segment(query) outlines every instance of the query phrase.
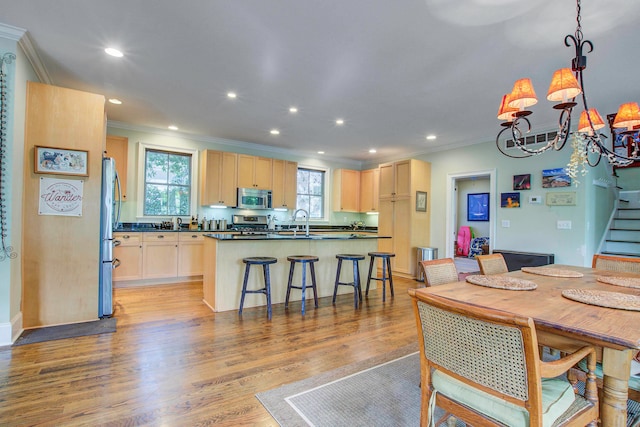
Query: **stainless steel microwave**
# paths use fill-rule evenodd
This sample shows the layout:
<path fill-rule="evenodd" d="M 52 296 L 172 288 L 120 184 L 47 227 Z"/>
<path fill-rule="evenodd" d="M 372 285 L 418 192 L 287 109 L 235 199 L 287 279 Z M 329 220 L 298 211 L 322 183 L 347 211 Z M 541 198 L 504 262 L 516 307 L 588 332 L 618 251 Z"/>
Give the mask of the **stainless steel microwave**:
<path fill-rule="evenodd" d="M 237 207 L 244 209 L 271 209 L 272 205 L 272 193 L 270 190 L 266 190 L 250 188 L 238 188 L 237 201 Z"/>

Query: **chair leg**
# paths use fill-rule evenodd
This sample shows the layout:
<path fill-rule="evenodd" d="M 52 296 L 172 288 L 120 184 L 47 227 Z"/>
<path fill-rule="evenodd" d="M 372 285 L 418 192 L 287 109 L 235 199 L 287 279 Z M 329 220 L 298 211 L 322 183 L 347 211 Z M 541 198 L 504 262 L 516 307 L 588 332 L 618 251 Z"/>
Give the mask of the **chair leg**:
<path fill-rule="evenodd" d="M 302 315 L 305 315 L 306 303 L 306 295 L 305 297 L 306 291 L 306 267 L 305 263 L 302 263 L 301 294 L 301 311 Z"/>
<path fill-rule="evenodd" d="M 358 296 L 359 294 L 358 290 L 359 286 L 358 277 L 359 276 L 358 269 L 358 264 L 356 260 L 354 260 L 353 263 L 353 273 L 354 303 L 354 307 L 358 309 L 358 304 L 359 300 Z"/>
<path fill-rule="evenodd" d="M 394 293 L 393 282 L 390 258 L 388 258 L 386 259 L 387 265 L 387 270 L 389 282 L 390 291 L 392 298 L 394 295 Z"/>
<path fill-rule="evenodd" d="M 332 303 L 335 305 L 338 288 L 340 276 L 341 271 L 342 259 L 338 259 L 338 263 L 337 267 L 335 283 L 333 296 Z"/>
<path fill-rule="evenodd" d="M 387 271 L 386 273 L 387 265 L 386 260 L 383 259 L 382 266 L 382 276 L 381 280 L 382 284 L 382 288 L 383 296 L 382 301 L 385 302 L 386 300 L 386 289 Z"/>
<path fill-rule="evenodd" d="M 318 300 L 317 293 L 316 278 L 315 271 L 314 262 L 309 262 L 311 274 L 312 287 L 314 295 L 314 307 L 318 309 Z"/>
<path fill-rule="evenodd" d="M 361 277 L 359 267 L 359 263 L 360 262 L 356 261 L 356 266 L 358 281 L 357 285 L 359 298 L 359 301 L 362 302 L 362 294 Z"/>
<path fill-rule="evenodd" d="M 370 261 L 368 275 L 366 286 L 366 288 L 365 295 L 368 296 L 369 288 L 372 275 L 372 272 L 374 264 L 374 257 L 372 256 L 370 256 Z"/>
<path fill-rule="evenodd" d="M 244 276 L 243 285 L 241 296 L 240 306 L 239 307 L 238 314 L 241 315 L 242 313 L 245 296 L 246 294 L 246 290 L 248 281 L 250 266 L 250 264 L 247 264 L 245 268 L 245 272 Z"/>
<path fill-rule="evenodd" d="M 285 303 L 285 309 L 288 308 L 289 299 L 291 290 L 293 276 L 294 270 L 294 265 L 295 265 L 293 261 L 291 261 L 290 264 L 289 276 L 288 281 L 287 289 Z"/>
<path fill-rule="evenodd" d="M 271 298 L 270 287 L 270 278 L 269 265 L 264 263 L 263 268 L 264 277 L 265 285 L 265 291 L 267 303 L 267 307 L 268 319 L 271 320 L 272 316 Z"/>

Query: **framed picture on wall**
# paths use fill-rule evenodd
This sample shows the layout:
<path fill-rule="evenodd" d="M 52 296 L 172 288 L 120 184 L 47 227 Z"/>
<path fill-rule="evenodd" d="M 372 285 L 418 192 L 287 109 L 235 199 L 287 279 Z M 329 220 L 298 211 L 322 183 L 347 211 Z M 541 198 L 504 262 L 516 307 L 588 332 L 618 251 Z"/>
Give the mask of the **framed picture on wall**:
<path fill-rule="evenodd" d="M 89 176 L 88 169 L 88 151 L 82 150 L 69 149 L 39 146 L 34 146 L 34 172 L 45 174 L 56 174 L 80 176 Z"/>
<path fill-rule="evenodd" d="M 472 193 L 467 195 L 467 221 L 489 221 L 489 193 Z"/>
<path fill-rule="evenodd" d="M 531 174 L 523 174 L 521 175 L 514 175 L 513 178 L 513 190 L 530 190 L 531 188 Z"/>
<path fill-rule="evenodd" d="M 570 187 L 571 185 L 571 178 L 568 174 L 565 168 L 557 168 L 551 169 L 542 170 L 542 188 L 547 188 Z"/>
<path fill-rule="evenodd" d="M 426 212 L 427 210 L 427 192 L 417 191 L 416 192 L 416 211 L 421 212 Z"/>
<path fill-rule="evenodd" d="M 507 193 L 501 193 L 501 207 L 506 208 L 520 208 L 520 192 L 509 192 Z"/>

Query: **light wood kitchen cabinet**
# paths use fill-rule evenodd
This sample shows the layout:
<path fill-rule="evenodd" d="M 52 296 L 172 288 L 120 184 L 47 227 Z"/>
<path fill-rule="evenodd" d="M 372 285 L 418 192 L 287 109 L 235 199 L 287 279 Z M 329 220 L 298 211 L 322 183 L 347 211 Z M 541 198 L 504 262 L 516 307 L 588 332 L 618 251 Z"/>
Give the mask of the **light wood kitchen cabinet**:
<path fill-rule="evenodd" d="M 397 255 L 391 259 L 393 272 L 408 277 L 415 277 L 417 270 L 417 264 L 416 247 L 428 247 L 430 243 L 430 221 L 428 212 L 416 211 L 416 191 L 425 191 L 429 197 L 431 167 L 429 163 L 413 159 L 380 165 L 380 189 L 378 227 L 378 233 L 382 236 L 390 236 L 392 239 L 379 239 L 379 250 L 392 252 Z M 427 207 L 431 204 L 427 201 Z"/>
<path fill-rule="evenodd" d="M 251 188 L 272 190 L 272 159 L 268 158 L 252 156 L 239 153 L 238 158 L 237 180 L 239 188 Z"/>
<path fill-rule="evenodd" d="M 119 265 L 113 270 L 113 281 L 134 280 L 138 280 L 142 278 L 142 248 L 141 233 L 137 232 L 128 232 L 126 233 L 113 233 L 114 244 L 113 253 L 114 258 L 118 260 Z"/>
<path fill-rule="evenodd" d="M 346 212 L 359 212 L 360 186 L 360 172 L 355 170 L 341 169 L 335 169 L 333 175 L 333 189 L 332 193 L 333 197 L 333 211 Z"/>
<path fill-rule="evenodd" d="M 272 208 L 278 208 L 295 209 L 297 197 L 297 163 L 278 159 L 273 159 L 272 190 Z"/>
<path fill-rule="evenodd" d="M 204 237 L 204 233 L 188 232 L 181 232 L 178 233 L 178 245 L 177 274 L 179 276 L 194 276 L 203 274 L 203 259 Z"/>
<path fill-rule="evenodd" d="M 376 212 L 380 209 L 378 208 L 379 194 L 379 168 L 364 170 L 360 172 L 360 212 Z"/>
<path fill-rule="evenodd" d="M 238 155 L 235 153 L 207 150 L 203 150 L 201 157 L 201 161 L 200 170 L 201 174 L 200 185 L 200 205 L 212 205 L 232 207 L 236 206 L 237 202 L 237 159 Z"/>
<path fill-rule="evenodd" d="M 126 201 L 127 199 L 127 179 L 128 157 L 128 138 L 119 136 L 107 135 L 106 138 L 106 156 L 114 158 L 120 182 L 121 200 Z"/>
<path fill-rule="evenodd" d="M 177 276 L 178 238 L 178 233 L 174 232 L 169 232 L 165 233 L 159 232 L 142 233 L 143 251 L 143 279 L 158 278 L 168 278 Z"/>

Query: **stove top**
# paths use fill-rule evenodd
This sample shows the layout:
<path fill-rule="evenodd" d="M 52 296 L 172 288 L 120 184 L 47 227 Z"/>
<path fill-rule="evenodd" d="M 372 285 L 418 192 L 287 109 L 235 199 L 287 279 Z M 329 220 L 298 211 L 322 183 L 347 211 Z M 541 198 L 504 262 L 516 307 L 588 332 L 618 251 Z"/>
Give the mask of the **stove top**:
<path fill-rule="evenodd" d="M 233 225 L 232 229 L 236 231 L 257 232 L 262 231 L 266 231 L 268 224 L 266 215 L 233 215 L 232 221 Z"/>

